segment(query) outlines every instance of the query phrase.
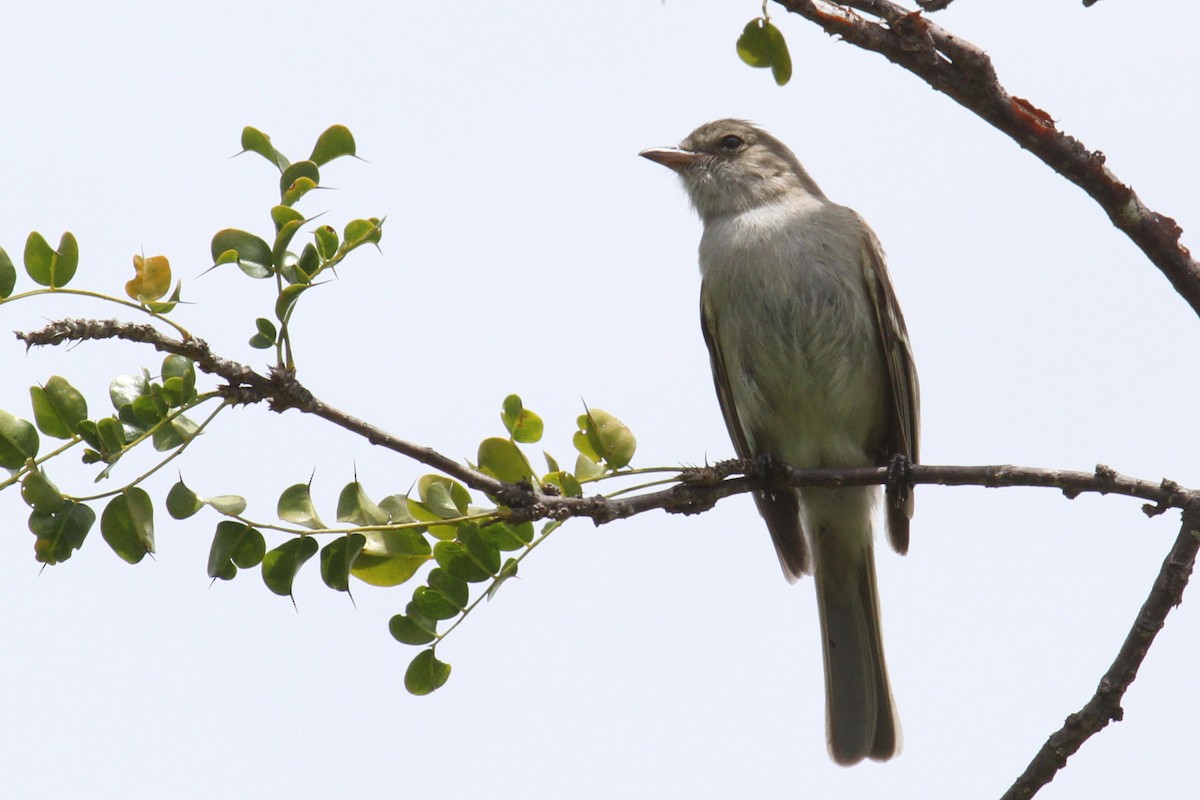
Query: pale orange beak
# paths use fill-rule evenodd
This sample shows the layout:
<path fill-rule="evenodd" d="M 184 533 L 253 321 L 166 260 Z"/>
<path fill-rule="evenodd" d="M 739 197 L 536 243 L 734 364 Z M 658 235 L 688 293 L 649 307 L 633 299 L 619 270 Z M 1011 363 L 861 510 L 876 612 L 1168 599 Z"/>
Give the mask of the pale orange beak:
<path fill-rule="evenodd" d="M 640 156 L 676 171 L 684 168 L 695 162 L 701 154 L 677 148 L 651 148 L 639 152 Z"/>

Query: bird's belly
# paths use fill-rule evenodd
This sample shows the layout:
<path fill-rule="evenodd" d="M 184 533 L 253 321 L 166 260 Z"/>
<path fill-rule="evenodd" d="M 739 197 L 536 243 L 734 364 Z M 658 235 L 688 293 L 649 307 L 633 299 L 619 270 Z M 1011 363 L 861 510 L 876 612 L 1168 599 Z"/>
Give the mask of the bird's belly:
<path fill-rule="evenodd" d="M 886 383 L 870 310 L 852 307 L 856 299 L 840 291 L 840 287 L 809 287 L 798 303 L 767 292 L 747 295 L 743 307 L 756 311 L 736 321 L 722 320 L 722 345 L 731 391 L 751 449 L 757 453 L 770 452 L 798 468 L 873 466 L 885 413 Z"/>

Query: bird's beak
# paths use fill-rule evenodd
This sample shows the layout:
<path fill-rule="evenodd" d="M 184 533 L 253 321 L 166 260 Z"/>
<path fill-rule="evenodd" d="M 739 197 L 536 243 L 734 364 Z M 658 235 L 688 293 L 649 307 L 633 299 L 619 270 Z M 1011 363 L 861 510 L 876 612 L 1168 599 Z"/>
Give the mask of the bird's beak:
<path fill-rule="evenodd" d="M 699 153 L 677 148 L 651 148 L 639 152 L 640 156 L 667 167 L 677 172 L 693 163 L 700 157 Z"/>

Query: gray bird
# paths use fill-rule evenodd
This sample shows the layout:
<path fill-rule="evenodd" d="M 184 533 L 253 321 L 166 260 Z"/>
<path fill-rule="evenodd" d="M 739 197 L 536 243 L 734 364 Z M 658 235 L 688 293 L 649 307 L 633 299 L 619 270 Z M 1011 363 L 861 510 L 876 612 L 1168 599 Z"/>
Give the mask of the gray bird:
<path fill-rule="evenodd" d="M 702 124 L 676 148 L 648 149 L 639 154 L 677 172 L 704 226 L 699 252 L 702 326 L 724 419 L 739 458 L 771 454 L 795 468 L 845 468 L 887 465 L 900 455 L 914 464 L 918 459 L 919 389 L 905 325 L 874 233 L 855 211 L 829 201 L 786 145 L 748 122 L 728 119 Z M 810 572 L 815 577 L 825 668 L 828 747 L 835 762 L 848 766 L 867 758 L 884 761 L 899 752 L 900 733 L 884 660 L 873 552 L 872 512 L 880 491 L 874 487 L 768 489 L 755 494 L 755 502 L 769 529 L 785 575 L 791 582 Z M 889 483 L 885 513 L 890 543 L 900 554 L 907 552 L 914 499 L 901 480 Z"/>

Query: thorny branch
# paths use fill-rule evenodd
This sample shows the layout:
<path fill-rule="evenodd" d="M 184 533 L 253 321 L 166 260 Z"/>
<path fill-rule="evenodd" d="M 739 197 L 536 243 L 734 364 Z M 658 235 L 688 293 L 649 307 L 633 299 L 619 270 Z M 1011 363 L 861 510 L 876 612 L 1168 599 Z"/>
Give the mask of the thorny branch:
<path fill-rule="evenodd" d="M 1146 207 L 1133 189 L 1106 168 L 1104 153 L 1087 149 L 1079 140 L 1058 130 L 1052 116 L 1029 101 L 1011 94 L 999 82 L 990 58 L 981 48 L 948 32 L 921 14 L 886 0 L 775 0 L 778 4 L 852 44 L 877 53 L 913 73 L 1001 131 L 1087 193 L 1105 210 L 1115 227 L 1124 232 L 1162 272 L 1195 312 L 1200 316 L 1200 265 L 1180 242 L 1181 230 L 1175 221 Z"/>
<path fill-rule="evenodd" d="M 67 319 L 51 323 L 38 331 L 16 333 L 28 347 L 54 345 L 70 341 L 120 339 L 152 345 L 158 351 L 188 357 L 204 372 L 226 381 L 220 390 L 227 402 L 241 404 L 265 403 L 277 413 L 290 409 L 317 416 L 381 446 L 455 477 L 474 489 L 498 498 L 502 504 L 524 519 L 588 517 L 598 525 L 660 508 L 671 513 L 700 513 L 726 497 L 750 491 L 765 484 L 795 486 L 857 486 L 887 483 L 891 471 L 888 467 L 847 469 L 793 469 L 746 460 L 728 460 L 709 467 L 680 469 L 680 483 L 668 489 L 619 498 L 591 497 L 566 497 L 528 485 L 506 483 L 460 463 L 428 447 L 409 442 L 320 401 L 288 371 L 276 369 L 266 376 L 238 362 L 216 356 L 202 339 L 174 339 L 149 325 L 107 320 Z M 1101 464 L 1092 472 L 1054 470 L 1006 465 L 965 467 L 958 466 L 910 465 L 908 475 L 913 484 L 970 485 L 994 488 L 1016 486 L 1054 488 L 1071 498 L 1087 492 L 1122 495 L 1147 501 L 1142 510 L 1151 517 L 1172 508 L 1200 507 L 1200 491 L 1186 489 L 1171 481 L 1152 482 L 1124 476 Z"/>

